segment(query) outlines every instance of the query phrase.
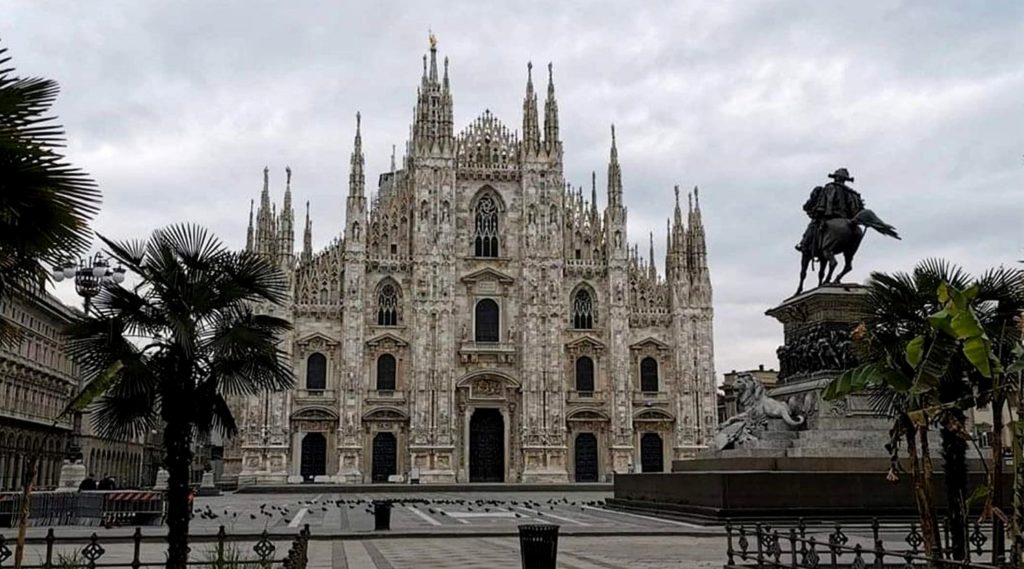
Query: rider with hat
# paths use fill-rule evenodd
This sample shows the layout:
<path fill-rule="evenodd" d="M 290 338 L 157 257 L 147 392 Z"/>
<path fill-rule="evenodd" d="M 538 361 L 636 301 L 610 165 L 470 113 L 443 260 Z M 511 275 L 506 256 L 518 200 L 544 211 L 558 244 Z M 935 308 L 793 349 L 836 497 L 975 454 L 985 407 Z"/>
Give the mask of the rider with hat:
<path fill-rule="evenodd" d="M 802 239 L 796 247 L 797 251 L 803 251 L 815 252 L 820 243 L 821 230 L 828 219 L 839 218 L 851 219 L 864 208 L 863 200 L 858 192 L 847 186 L 845 182 L 853 182 L 854 178 L 850 176 L 847 168 L 840 168 L 828 176 L 834 181 L 823 186 L 815 187 L 803 208 L 811 219 Z"/>

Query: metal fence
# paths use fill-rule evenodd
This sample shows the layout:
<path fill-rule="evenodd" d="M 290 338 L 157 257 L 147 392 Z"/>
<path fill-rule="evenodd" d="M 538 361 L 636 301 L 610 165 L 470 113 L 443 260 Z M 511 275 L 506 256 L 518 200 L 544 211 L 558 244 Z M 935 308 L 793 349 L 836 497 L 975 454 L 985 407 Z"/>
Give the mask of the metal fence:
<path fill-rule="evenodd" d="M 815 569 L 819 568 L 886 569 L 890 568 L 913 569 L 928 567 L 972 569 L 1006 569 L 1012 565 L 1006 558 L 1009 551 L 995 559 L 989 546 L 991 527 L 974 523 L 968 535 L 966 557 L 958 560 L 953 558 L 948 527 L 945 528 L 943 543 L 937 544 L 937 555 L 927 557 L 922 547 L 925 539 L 916 523 L 904 524 L 880 524 L 876 518 L 869 524 L 808 525 L 802 518 L 795 526 L 773 526 L 762 523 L 736 525 L 730 522 L 726 522 L 727 546 L 725 568 L 763 567 L 801 569 Z M 1012 543 L 1008 538 L 1004 543 Z"/>
<path fill-rule="evenodd" d="M 126 544 L 123 537 L 109 539 L 105 546 L 100 537 L 95 533 L 87 538 L 57 538 L 53 528 L 49 529 L 44 540 L 44 548 L 36 563 L 22 563 L 22 569 L 78 569 L 163 567 L 166 561 L 153 555 L 148 559 L 143 556 L 143 543 L 165 542 L 166 537 L 162 535 L 143 536 L 141 528 L 137 527 Z M 277 566 L 287 569 L 305 569 L 308 561 L 309 524 L 291 539 L 270 535 L 266 530 L 260 534 L 241 534 L 229 535 L 222 525 L 211 543 L 211 547 L 201 559 L 194 558 L 196 552 L 194 547 L 190 547 L 190 558 L 186 565 L 197 567 L 267 569 Z M 0 569 L 12 566 L 13 544 L 0 534 Z M 123 554 L 119 561 L 107 551 L 115 543 L 131 548 L 130 560 Z M 288 541 L 288 549 L 281 554 L 275 542 Z M 238 542 L 252 544 L 248 551 L 237 547 Z"/>
<path fill-rule="evenodd" d="M 29 525 L 36 526 L 71 525 L 158 525 L 163 521 L 165 502 L 163 491 L 116 490 L 112 491 L 92 491 L 70 492 L 54 491 L 33 493 L 30 498 L 29 515 Z M 22 492 L 12 493 L 0 493 L 0 527 L 12 527 L 16 522 L 23 498 Z"/>

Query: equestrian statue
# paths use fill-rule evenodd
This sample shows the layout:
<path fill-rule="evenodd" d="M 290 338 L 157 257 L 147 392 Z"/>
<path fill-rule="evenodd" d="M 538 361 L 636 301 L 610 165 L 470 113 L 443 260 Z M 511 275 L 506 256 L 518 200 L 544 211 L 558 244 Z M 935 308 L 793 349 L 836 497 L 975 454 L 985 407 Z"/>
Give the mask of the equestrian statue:
<path fill-rule="evenodd" d="M 846 184 L 855 181 L 846 168 L 840 168 L 828 176 L 833 180 L 824 186 L 815 187 L 803 208 L 810 221 L 800 242 L 795 248 L 801 253 L 800 283 L 795 294 L 801 294 L 809 265 L 813 259 L 819 263 L 818 285 L 837 283 L 852 270 L 852 261 L 864 237 L 864 227 L 872 228 L 882 234 L 897 239 L 901 239 L 895 228 L 881 220 L 873 211 L 864 207 L 864 201 L 859 193 Z M 832 279 L 837 265 L 836 255 L 844 256 L 844 268 Z"/>

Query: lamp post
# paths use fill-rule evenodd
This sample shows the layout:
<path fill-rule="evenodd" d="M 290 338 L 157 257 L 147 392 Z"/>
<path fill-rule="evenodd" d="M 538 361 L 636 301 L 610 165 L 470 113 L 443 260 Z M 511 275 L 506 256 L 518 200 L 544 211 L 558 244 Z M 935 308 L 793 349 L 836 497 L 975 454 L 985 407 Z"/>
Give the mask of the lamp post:
<path fill-rule="evenodd" d="M 77 264 L 72 258 L 62 265 L 58 265 L 53 268 L 52 275 L 55 282 L 61 282 L 65 279 L 74 279 L 76 293 L 83 298 L 83 306 L 85 313 L 89 312 L 92 298 L 96 296 L 104 286 L 123 283 L 127 271 L 119 265 L 112 269 L 109 260 L 100 253 L 97 253 L 91 257 L 77 259 Z"/>
<path fill-rule="evenodd" d="M 70 257 L 65 263 L 54 266 L 51 276 L 57 284 L 67 279 L 74 279 L 76 293 L 83 299 L 83 310 L 87 315 L 90 311 L 92 299 L 106 286 L 117 285 L 125 280 L 126 271 L 121 265 L 111 268 L 110 260 L 98 252 L 89 257 L 75 259 Z M 86 475 L 81 446 L 81 430 L 82 414 L 78 411 L 74 411 L 72 431 L 65 453 L 65 463 L 62 467 L 60 486 L 76 488 Z"/>

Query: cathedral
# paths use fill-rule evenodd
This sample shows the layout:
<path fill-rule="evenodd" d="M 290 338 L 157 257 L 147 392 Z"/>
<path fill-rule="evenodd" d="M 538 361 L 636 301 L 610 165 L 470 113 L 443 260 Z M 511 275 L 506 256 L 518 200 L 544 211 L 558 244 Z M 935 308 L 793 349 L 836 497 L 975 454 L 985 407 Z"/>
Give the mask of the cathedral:
<path fill-rule="evenodd" d="M 439 73 L 436 42 L 431 37 L 404 156 L 380 177 L 375 195 L 367 196 L 359 114 L 351 157 L 343 230 L 322 251 L 312 249 L 312 223 L 307 202 L 301 251 L 297 255 L 290 168 L 281 205 L 272 204 L 266 168 L 258 207 L 250 210 L 246 248 L 278 263 L 288 275 L 292 293 L 287 307 L 260 307 L 295 324 L 283 347 L 293 363 L 297 383 L 291 391 L 232 400 L 240 434 L 225 449 L 225 475 L 237 475 L 240 484 L 300 482 L 364 483 L 398 481 L 428 483 L 500 482 L 551 483 L 608 481 L 615 472 L 670 470 L 672 460 L 689 457 L 707 447 L 717 426 L 712 326 L 712 294 L 698 193 L 695 188 L 684 211 L 677 186 L 674 213 L 668 221 L 663 275 L 656 269 L 652 234 L 646 259 L 627 238 L 627 211 L 614 130 L 612 126 L 604 208 L 598 209 L 596 175 L 592 175 L 589 201 L 564 179 L 558 108 L 550 64 L 542 110 L 528 65 L 520 132 L 514 131 L 487 110 L 456 133 L 447 57 Z"/>

